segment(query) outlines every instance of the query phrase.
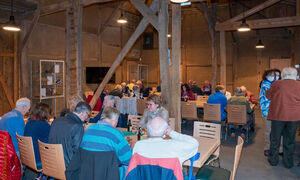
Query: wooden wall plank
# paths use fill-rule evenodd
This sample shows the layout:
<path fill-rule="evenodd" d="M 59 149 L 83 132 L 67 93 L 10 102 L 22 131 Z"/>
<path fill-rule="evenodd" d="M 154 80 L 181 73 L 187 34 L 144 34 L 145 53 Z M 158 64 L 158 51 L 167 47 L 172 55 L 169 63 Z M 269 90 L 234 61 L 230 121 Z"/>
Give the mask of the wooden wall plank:
<path fill-rule="evenodd" d="M 1 73 L 0 76 L 0 83 L 4 91 L 6 97 L 8 101 L 11 108 L 12 110 L 14 107 L 14 103 L 13 98 L 4 79 Z"/>
<path fill-rule="evenodd" d="M 19 78 L 18 62 L 18 33 L 15 32 L 14 35 L 14 55 L 13 72 L 13 98 L 15 102 L 16 102 L 19 96 L 18 94 L 19 90 L 19 80 L 18 76 Z"/>
<path fill-rule="evenodd" d="M 220 65 L 221 63 L 220 70 L 220 84 L 225 86 L 226 88 L 226 42 L 225 38 L 226 34 L 225 31 L 221 31 L 220 34 L 220 57 L 221 61 Z"/>

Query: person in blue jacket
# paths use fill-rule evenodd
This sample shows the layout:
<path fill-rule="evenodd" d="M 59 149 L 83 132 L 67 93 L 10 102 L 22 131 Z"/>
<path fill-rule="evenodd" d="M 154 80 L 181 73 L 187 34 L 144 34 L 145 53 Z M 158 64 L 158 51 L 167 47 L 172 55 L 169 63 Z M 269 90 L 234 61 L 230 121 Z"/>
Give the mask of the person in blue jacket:
<path fill-rule="evenodd" d="M 212 104 L 220 104 L 221 106 L 221 120 L 223 121 L 227 118 L 227 114 L 225 110 L 225 109 L 227 105 L 227 99 L 225 95 L 224 95 L 226 91 L 224 86 L 222 85 L 217 85 L 215 89 L 215 93 L 210 95 L 207 101 L 207 103 Z"/>

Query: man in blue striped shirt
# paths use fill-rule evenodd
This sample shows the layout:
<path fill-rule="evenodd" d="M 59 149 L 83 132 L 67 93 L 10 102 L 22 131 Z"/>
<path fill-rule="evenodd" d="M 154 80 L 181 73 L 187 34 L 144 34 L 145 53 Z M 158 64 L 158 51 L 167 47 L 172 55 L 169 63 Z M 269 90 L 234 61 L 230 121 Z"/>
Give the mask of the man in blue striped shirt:
<path fill-rule="evenodd" d="M 88 127 L 84 134 L 81 145 L 83 149 L 91 151 L 115 151 L 117 155 L 123 166 L 120 169 L 120 179 L 124 179 L 128 164 L 132 155 L 132 150 L 129 145 L 125 137 L 122 132 L 115 128 L 118 122 L 119 112 L 116 108 L 110 107 L 105 107 L 101 115 L 101 120 L 97 122 L 97 124 Z"/>

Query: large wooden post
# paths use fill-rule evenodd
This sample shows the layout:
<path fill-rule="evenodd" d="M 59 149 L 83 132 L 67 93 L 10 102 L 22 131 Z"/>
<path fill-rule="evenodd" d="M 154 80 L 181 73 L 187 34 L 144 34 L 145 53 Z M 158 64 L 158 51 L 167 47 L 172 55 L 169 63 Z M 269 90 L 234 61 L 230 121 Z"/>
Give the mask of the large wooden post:
<path fill-rule="evenodd" d="M 295 45 L 296 49 L 295 47 L 296 52 L 295 50 L 296 62 L 298 62 L 300 65 L 300 28 L 298 27 L 297 27 L 295 32 L 296 32 L 295 41 L 296 47 Z M 299 17 L 300 19 L 300 0 L 297 0 L 296 3 L 296 13 L 297 17 Z M 298 71 L 298 74 L 300 74 L 300 68 Z"/>
<path fill-rule="evenodd" d="M 171 83 L 172 87 L 172 99 L 173 109 L 175 120 L 175 130 L 179 132 L 181 132 L 181 100 L 180 102 L 181 92 L 180 84 L 181 78 L 181 71 L 180 67 L 181 61 L 181 8 L 180 4 L 172 4 L 172 57 L 172 79 Z"/>
<path fill-rule="evenodd" d="M 29 97 L 30 95 L 30 86 L 29 84 L 30 80 L 29 76 L 30 70 L 29 65 L 30 67 L 30 64 L 27 58 L 27 46 L 26 46 L 21 49 L 21 47 L 19 52 L 20 54 L 20 72 L 21 78 L 20 96 L 23 97 Z M 27 31 L 26 25 L 24 22 L 22 29 L 22 30 L 20 33 L 20 42 L 22 42 L 22 41 L 25 36 Z"/>
<path fill-rule="evenodd" d="M 225 86 L 226 88 L 226 46 L 225 35 L 226 37 L 225 31 L 220 31 L 220 58 L 221 62 L 220 71 L 220 84 Z"/>
<path fill-rule="evenodd" d="M 67 107 L 69 107 L 68 101 L 70 97 L 71 93 L 70 87 L 71 85 L 71 80 L 70 76 L 71 76 L 70 70 L 71 64 L 71 31 L 70 14 L 70 9 L 69 7 L 66 11 L 66 69 L 66 85 L 65 83 L 66 91 L 66 96 L 65 98 Z"/>
<path fill-rule="evenodd" d="M 167 4 L 165 0 L 159 0 L 159 9 L 158 24 L 159 30 L 158 28 L 159 36 L 159 50 L 160 70 L 160 76 L 161 84 L 160 82 L 161 88 L 161 95 L 163 102 L 163 106 L 169 111 L 169 115 L 172 117 L 173 113 L 171 103 L 172 105 L 171 98 L 171 87 L 169 67 L 168 54 L 168 36 L 167 38 L 168 30 L 168 8 Z"/>
<path fill-rule="evenodd" d="M 112 76 L 116 69 L 120 64 L 135 42 L 138 38 L 144 31 L 148 25 L 149 23 L 149 21 L 144 17 L 139 24 L 119 54 L 111 66 L 109 70 L 101 83 L 98 87 L 96 92 L 93 97 L 90 103 L 90 105 L 92 108 L 92 110 L 105 86 L 108 82 Z M 156 2 L 154 1 L 150 7 L 154 12 L 154 10 L 156 6 Z"/>

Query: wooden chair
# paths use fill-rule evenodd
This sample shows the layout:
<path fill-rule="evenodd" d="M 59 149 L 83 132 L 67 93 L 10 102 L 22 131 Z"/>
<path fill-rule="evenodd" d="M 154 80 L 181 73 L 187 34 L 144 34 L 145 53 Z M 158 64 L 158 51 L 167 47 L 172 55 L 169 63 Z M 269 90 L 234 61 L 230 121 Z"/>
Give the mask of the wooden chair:
<path fill-rule="evenodd" d="M 43 174 L 61 180 L 66 180 L 65 173 L 65 164 L 64 160 L 63 149 L 61 144 L 47 144 L 42 142 L 38 140 L 39 148 L 41 159 L 43 170 Z"/>
<path fill-rule="evenodd" d="M 197 111 L 197 106 L 195 102 L 181 102 L 181 109 L 182 117 L 183 119 L 192 120 L 198 120 Z"/>
<path fill-rule="evenodd" d="M 221 122 L 221 109 L 220 104 L 210 104 L 204 103 L 204 121 L 210 121 Z"/>
<path fill-rule="evenodd" d="M 37 172 L 42 172 L 42 169 L 38 168 L 36 164 L 35 154 L 33 146 L 32 137 L 30 137 L 20 136 L 16 133 L 18 144 L 20 156 L 21 163 L 26 166 Z"/>
<path fill-rule="evenodd" d="M 227 115 L 228 113 L 227 120 L 227 124 L 240 125 L 247 125 L 247 142 L 249 138 L 249 126 L 247 124 L 247 116 L 246 105 L 227 105 Z M 228 125 L 227 127 L 227 131 L 228 133 Z M 227 133 L 225 134 L 227 135 Z"/>
<path fill-rule="evenodd" d="M 235 149 L 235 155 L 234 160 L 233 171 L 232 172 L 226 169 L 215 167 L 204 165 L 198 172 L 196 176 L 196 179 L 203 180 L 213 179 L 216 180 L 234 180 L 236 175 L 239 163 L 242 150 L 244 142 L 244 141 L 239 135 L 238 140 L 238 142 Z"/>
<path fill-rule="evenodd" d="M 137 115 L 128 115 L 128 122 L 130 120 L 132 125 L 132 129 L 133 131 L 137 131 L 139 126 L 138 126 L 142 117 L 143 116 Z"/>
<path fill-rule="evenodd" d="M 220 141 L 221 135 L 221 125 L 219 124 L 210 123 L 206 122 L 194 122 L 194 127 L 193 136 L 198 137 L 203 137 L 215 139 L 219 139 Z M 216 161 L 218 162 L 218 166 L 220 167 L 220 162 L 219 157 L 220 147 L 218 147 L 214 153 L 214 154 L 209 157 L 209 159 L 204 163 L 206 164 L 210 164 L 211 162 Z"/>
<path fill-rule="evenodd" d="M 137 107 L 137 114 L 142 115 L 143 115 L 144 111 L 147 107 L 146 100 L 142 99 L 137 99 L 136 101 L 137 101 L 136 103 Z"/>

